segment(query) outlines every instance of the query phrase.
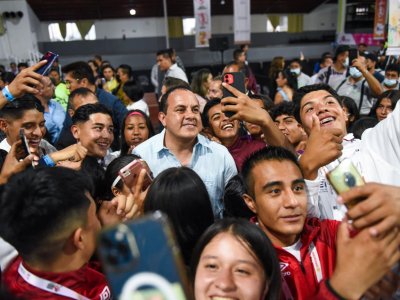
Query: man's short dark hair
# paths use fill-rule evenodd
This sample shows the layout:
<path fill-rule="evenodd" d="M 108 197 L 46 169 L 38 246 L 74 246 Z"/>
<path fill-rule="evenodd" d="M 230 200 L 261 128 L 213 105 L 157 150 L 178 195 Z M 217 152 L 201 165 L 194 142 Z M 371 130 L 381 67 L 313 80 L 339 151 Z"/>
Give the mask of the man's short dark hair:
<path fill-rule="evenodd" d="M 41 103 L 37 98 L 32 95 L 27 94 L 22 97 L 14 99 L 12 102 L 8 102 L 0 111 L 0 117 L 13 120 L 21 119 L 26 111 L 35 109 L 44 114 L 44 108 Z"/>
<path fill-rule="evenodd" d="M 370 59 L 372 61 L 376 63 L 378 62 L 378 58 L 377 55 L 376 55 L 373 53 L 369 53 L 365 55 L 366 59 Z"/>
<path fill-rule="evenodd" d="M 160 102 L 160 111 L 161 111 L 165 114 L 167 113 L 168 105 L 168 98 L 170 94 L 176 90 L 181 90 L 192 91 L 189 85 L 188 84 L 186 85 L 181 85 L 175 86 L 167 90 L 167 92 L 163 95 L 162 96 Z"/>
<path fill-rule="evenodd" d="M 74 229 L 85 225 L 87 220 L 87 212 L 90 205 L 88 194 L 92 192 L 92 187 L 86 176 L 82 176 L 79 172 L 64 168 L 59 167 L 55 168 L 44 168 L 26 171 L 13 176 L 4 188 L 0 203 L 0 236 L 15 247 L 24 260 L 31 261 L 50 262 L 58 256 L 65 245 L 65 241 Z"/>
<path fill-rule="evenodd" d="M 233 53 L 233 58 L 235 61 L 239 59 L 238 58 L 245 52 L 241 49 L 235 49 Z"/>
<path fill-rule="evenodd" d="M 388 65 L 387 66 L 385 70 L 385 72 L 389 71 L 393 71 L 397 73 L 399 77 L 400 73 L 400 65 L 398 64 L 390 64 Z"/>
<path fill-rule="evenodd" d="M 255 100 L 261 100 L 263 104 L 263 108 L 268 111 L 273 107 L 274 107 L 274 103 L 272 99 L 267 95 L 257 94 L 248 94 L 249 98 Z"/>
<path fill-rule="evenodd" d="M 88 63 L 87 63 L 83 61 L 78 61 L 80 62 L 75 62 L 67 65 L 62 68 L 62 73 L 67 73 L 72 72 L 72 75 L 75 79 L 80 80 L 86 78 L 90 84 L 94 85 L 95 83 L 95 78 L 93 72 Z"/>
<path fill-rule="evenodd" d="M 108 115 L 112 118 L 112 115 L 109 109 L 103 105 L 98 103 L 94 104 L 88 104 L 80 106 L 75 112 L 75 113 L 72 118 L 72 123 L 75 125 L 79 123 L 83 123 L 87 122 L 92 114 L 100 113 Z"/>
<path fill-rule="evenodd" d="M 330 87 L 329 85 L 321 83 L 321 84 L 308 85 L 296 90 L 293 96 L 293 102 L 295 106 L 294 116 L 299 123 L 302 124 L 300 116 L 301 102 L 301 101 L 305 95 L 311 92 L 322 90 L 324 90 L 331 94 L 337 101 L 341 107 L 342 105 L 340 97 L 335 90 Z"/>
<path fill-rule="evenodd" d="M 336 48 L 334 58 L 335 62 L 337 58 L 340 54 L 341 54 L 347 51 L 349 51 L 350 47 L 347 45 L 340 45 Z"/>
<path fill-rule="evenodd" d="M 142 99 L 144 95 L 144 91 L 143 88 L 139 82 L 133 81 L 132 80 L 126 82 L 123 87 L 123 91 L 129 98 L 131 100 L 134 102 L 138 101 Z"/>
<path fill-rule="evenodd" d="M 29 67 L 28 63 L 24 62 L 22 62 L 18 63 L 18 67 L 17 65 L 18 68 L 22 67 L 27 68 Z"/>
<path fill-rule="evenodd" d="M 276 118 L 282 115 L 294 116 L 295 112 L 295 106 L 293 102 L 283 102 L 273 107 L 270 111 L 270 115 L 273 121 L 276 121 Z"/>
<path fill-rule="evenodd" d="M 172 57 L 173 51 L 172 53 L 171 48 L 167 49 L 164 49 L 157 51 L 156 56 L 158 56 L 162 55 L 163 57 L 172 59 Z"/>
<path fill-rule="evenodd" d="M 264 161 L 288 161 L 294 163 L 299 169 L 302 174 L 302 171 L 300 167 L 296 156 L 290 151 L 285 148 L 281 147 L 270 146 L 261 149 L 257 151 L 251 155 L 247 158 L 243 165 L 242 172 L 242 176 L 244 180 L 247 192 L 254 199 L 255 196 L 254 191 L 254 180 L 253 176 L 252 171 L 258 164 Z"/>
<path fill-rule="evenodd" d="M 96 97 L 97 99 L 97 96 L 89 89 L 84 87 L 80 87 L 71 92 L 68 99 L 68 104 L 71 109 L 75 110 L 75 105 L 74 105 L 73 101 L 76 96 L 86 97 L 90 95 L 92 95 Z"/>
<path fill-rule="evenodd" d="M 221 103 L 221 99 L 217 98 L 215 98 L 213 99 L 208 101 L 204 107 L 203 111 L 201 115 L 203 127 L 205 128 L 210 127 L 208 113 L 211 108 Z"/>
<path fill-rule="evenodd" d="M 289 65 L 293 63 L 298 63 L 301 67 L 302 65 L 302 61 L 300 59 L 296 58 L 295 58 L 291 60 Z"/>
<path fill-rule="evenodd" d="M 129 65 L 125 64 L 122 64 L 117 68 L 120 69 L 126 76 L 127 74 L 130 79 L 132 76 L 132 69 Z"/>

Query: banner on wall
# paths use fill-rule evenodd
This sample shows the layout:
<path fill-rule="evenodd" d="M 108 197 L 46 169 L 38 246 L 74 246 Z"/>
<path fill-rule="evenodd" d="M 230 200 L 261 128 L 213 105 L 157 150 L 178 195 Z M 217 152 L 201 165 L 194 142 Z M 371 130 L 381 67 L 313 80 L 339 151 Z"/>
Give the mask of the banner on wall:
<path fill-rule="evenodd" d="M 355 34 L 347 33 L 343 33 L 339 34 L 337 39 L 337 43 L 343 45 L 357 45 L 361 43 L 365 43 L 368 46 L 379 46 L 380 40 L 378 40 L 374 39 L 374 35 L 371 33 L 353 33 Z"/>
<path fill-rule="evenodd" d="M 194 7 L 195 25 L 195 47 L 209 47 L 209 41 L 208 41 L 211 37 L 211 13 L 210 0 L 193 0 Z"/>
<path fill-rule="evenodd" d="M 374 29 L 374 39 L 379 39 L 381 40 L 385 38 L 385 32 L 386 16 L 387 4 L 387 0 L 376 0 L 375 4 L 375 8 Z"/>
<path fill-rule="evenodd" d="M 388 33 L 388 47 L 386 53 L 388 55 L 400 55 L 400 1 L 396 0 L 389 0 L 389 10 Z"/>
<path fill-rule="evenodd" d="M 250 4 L 250 0 L 234 0 L 234 44 L 246 44 L 251 42 L 251 25 Z"/>

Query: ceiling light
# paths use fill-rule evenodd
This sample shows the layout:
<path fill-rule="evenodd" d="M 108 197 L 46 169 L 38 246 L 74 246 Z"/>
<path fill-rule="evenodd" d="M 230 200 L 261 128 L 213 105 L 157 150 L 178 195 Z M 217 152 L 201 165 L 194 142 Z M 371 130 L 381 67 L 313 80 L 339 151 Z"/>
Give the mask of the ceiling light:
<path fill-rule="evenodd" d="M 136 15 L 136 10 L 134 9 L 130 9 L 129 13 L 131 14 L 129 15 L 133 15 L 131 16 Z"/>

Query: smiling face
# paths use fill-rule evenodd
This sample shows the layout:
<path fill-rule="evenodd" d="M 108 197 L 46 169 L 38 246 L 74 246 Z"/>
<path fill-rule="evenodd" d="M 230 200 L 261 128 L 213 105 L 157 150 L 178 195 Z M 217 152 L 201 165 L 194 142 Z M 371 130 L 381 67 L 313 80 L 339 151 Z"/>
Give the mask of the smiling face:
<path fill-rule="evenodd" d="M 306 94 L 302 99 L 300 105 L 300 116 L 303 127 L 308 135 L 310 134 L 312 126 L 313 121 L 312 119 L 314 115 L 318 117 L 320 124 L 321 128 L 326 127 L 339 128 L 345 135 L 346 131 L 346 124 L 347 116 L 344 110 L 340 105 L 337 99 L 332 96 L 328 91 L 323 90 L 319 90 Z"/>
<path fill-rule="evenodd" d="M 305 133 L 302 127 L 296 120 L 294 117 L 295 116 L 291 116 L 284 114 L 283 115 L 277 116 L 274 121 L 276 125 L 277 125 L 279 129 L 288 139 L 291 144 L 295 145 L 302 141 L 304 138 Z"/>
<path fill-rule="evenodd" d="M 128 146 L 136 146 L 138 145 L 149 138 L 149 131 L 147 127 L 145 118 L 142 116 L 136 114 L 134 115 L 128 116 L 125 121 L 125 128 L 124 132 L 125 140 Z"/>
<path fill-rule="evenodd" d="M 112 68 L 111 67 L 107 67 L 103 69 L 103 75 L 106 80 L 109 81 L 114 77 L 114 72 Z"/>
<path fill-rule="evenodd" d="M 208 112 L 208 116 L 210 128 L 214 136 L 218 138 L 224 146 L 229 146 L 233 144 L 239 135 L 239 122 L 236 120 L 230 121 L 222 111 L 222 107 L 220 103 L 210 108 Z"/>
<path fill-rule="evenodd" d="M 257 300 L 264 299 L 267 291 L 267 280 L 261 264 L 255 257 L 246 244 L 228 232 L 223 232 L 215 236 L 204 249 L 200 257 L 199 263 L 196 270 L 195 284 L 195 299 L 198 300 L 226 300 Z"/>
<path fill-rule="evenodd" d="M 160 121 L 166 129 L 166 139 L 176 142 L 191 142 L 195 139 L 202 128 L 199 103 L 195 95 L 190 90 L 178 89 L 169 94 L 167 102 L 167 109 L 166 113 L 160 112 L 159 117 Z"/>
<path fill-rule="evenodd" d="M 81 143 L 88 151 L 88 155 L 93 157 L 100 158 L 104 158 L 113 141 L 114 137 L 113 130 L 113 124 L 111 116 L 101 113 L 95 113 L 89 116 L 89 120 L 85 122 L 72 125 L 71 130 L 75 139 Z"/>
<path fill-rule="evenodd" d="M 19 129 L 23 128 L 26 137 L 30 148 L 33 153 L 38 153 L 39 144 L 41 140 L 44 136 L 46 132 L 44 114 L 35 109 L 31 109 L 26 111 L 23 115 L 21 119 L 3 119 L 1 123 L 2 124 L 1 128 L 5 133 L 7 137 L 7 142 L 11 145 L 19 140 Z"/>
<path fill-rule="evenodd" d="M 305 222 L 307 211 L 307 196 L 305 183 L 299 168 L 293 162 L 286 160 L 281 161 L 275 160 L 265 160 L 258 163 L 251 171 L 252 182 L 252 186 L 254 190 L 254 197 L 247 195 L 244 196 L 247 205 L 257 216 L 259 225 L 271 240 L 274 245 L 285 247 L 294 244 L 302 230 Z"/>

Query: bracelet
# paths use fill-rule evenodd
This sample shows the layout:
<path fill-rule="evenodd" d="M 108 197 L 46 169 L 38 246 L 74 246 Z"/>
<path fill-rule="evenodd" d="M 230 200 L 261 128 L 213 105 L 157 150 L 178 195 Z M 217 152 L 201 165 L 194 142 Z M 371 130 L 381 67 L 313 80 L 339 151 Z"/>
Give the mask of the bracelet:
<path fill-rule="evenodd" d="M 49 155 L 46 155 L 42 157 L 44 162 L 46 166 L 50 167 L 54 167 L 55 165 L 55 163 Z"/>
<path fill-rule="evenodd" d="M 8 85 L 6 86 L 2 89 L 2 93 L 7 100 L 8 101 L 10 102 L 14 100 L 15 97 L 11 94 L 8 88 Z"/>

